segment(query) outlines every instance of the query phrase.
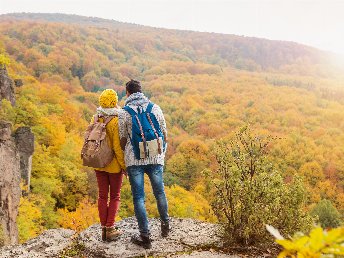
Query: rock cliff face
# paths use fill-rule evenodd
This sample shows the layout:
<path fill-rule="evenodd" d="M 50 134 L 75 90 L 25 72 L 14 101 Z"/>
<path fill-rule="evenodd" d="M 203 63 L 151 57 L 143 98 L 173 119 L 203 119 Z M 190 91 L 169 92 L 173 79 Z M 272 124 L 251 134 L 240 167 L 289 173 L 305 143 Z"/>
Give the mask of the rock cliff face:
<path fill-rule="evenodd" d="M 0 100 L 2 99 L 6 99 L 10 101 L 12 105 L 15 105 L 15 96 L 13 82 L 12 80 L 8 75 L 6 68 L 0 68 Z"/>
<path fill-rule="evenodd" d="M 20 161 L 20 167 L 21 177 L 24 181 L 25 185 L 27 185 L 27 191 L 29 191 L 30 187 L 30 181 L 32 165 L 32 157 L 34 150 L 34 136 L 29 127 L 21 127 L 16 130 L 16 131 L 14 135 L 15 142 L 19 153 Z"/>
<path fill-rule="evenodd" d="M 16 223 L 16 219 L 18 212 L 18 207 L 21 194 L 20 183 L 20 157 L 14 140 L 11 136 L 11 123 L 1 121 L 0 124 L 0 245 L 14 244 L 18 242 L 18 235 Z"/>
<path fill-rule="evenodd" d="M 30 182 L 32 156 L 34 149 L 34 137 L 29 127 L 19 127 L 12 137 L 11 124 L 5 121 L 0 121 L 0 246 L 18 243 L 18 232 L 16 223 L 16 219 L 18 214 L 18 208 L 21 195 L 20 182 L 22 177 L 29 188 Z M 12 80 L 8 76 L 6 69 L 0 68 L 0 100 L 5 99 L 9 100 L 13 106 L 15 103 L 15 98 L 13 84 Z"/>
<path fill-rule="evenodd" d="M 17 129 L 13 137 L 11 134 L 11 124 L 8 122 L 0 121 L 0 246 L 10 244 L 18 243 L 18 233 L 16 223 L 16 219 L 18 212 L 18 207 L 21 195 L 20 182 L 22 178 L 29 183 L 29 180 L 31 172 L 31 163 L 33 151 L 34 137 L 29 127 L 21 127 Z"/>
<path fill-rule="evenodd" d="M 150 219 L 152 238 L 152 249 L 146 250 L 131 243 L 130 240 L 131 235 L 138 232 L 137 225 L 135 218 L 127 218 L 117 223 L 117 225 L 124 233 L 119 237 L 117 241 L 109 242 L 102 242 L 100 233 L 101 229 L 99 224 L 92 226 L 77 236 L 72 230 L 60 229 L 48 230 L 38 237 L 29 241 L 22 245 L 10 246 L 0 249 L 0 258 L 19 257 L 17 258 L 40 257 L 85 257 L 89 258 L 126 257 L 181 257 L 185 258 L 189 257 L 226 258 L 236 258 L 240 256 L 225 254 L 213 249 L 222 248 L 223 244 L 219 236 L 220 230 L 219 226 L 214 224 L 206 223 L 190 219 L 171 219 L 172 230 L 170 234 L 167 238 L 160 237 L 160 221 L 156 219 Z"/>

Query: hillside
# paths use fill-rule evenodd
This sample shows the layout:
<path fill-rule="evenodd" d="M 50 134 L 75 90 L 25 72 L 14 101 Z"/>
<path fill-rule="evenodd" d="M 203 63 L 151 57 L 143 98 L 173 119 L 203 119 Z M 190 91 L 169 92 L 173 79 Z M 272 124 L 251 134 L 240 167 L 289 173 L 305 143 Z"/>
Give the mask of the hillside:
<path fill-rule="evenodd" d="M 335 74 L 339 71 L 343 71 L 343 67 L 338 67 L 332 62 L 334 55 L 311 47 L 291 42 L 277 41 L 233 35 L 227 35 L 223 34 L 161 29 L 97 18 L 60 14 L 9 14 L 0 16 L 0 20 L 30 21 L 68 24 L 69 29 L 63 33 L 71 35 L 71 30 L 74 25 L 81 25 L 85 27 L 93 27 L 101 38 L 96 38 L 103 43 L 92 42 L 96 50 L 110 59 L 120 63 L 129 61 L 134 55 L 140 64 L 140 68 L 136 67 L 138 73 L 147 72 L 159 62 L 172 60 L 181 61 L 200 62 L 217 65 L 221 67 L 231 66 L 240 69 L 252 71 L 280 71 L 292 74 L 326 76 Z M 34 33 L 27 35 L 27 40 L 32 42 L 36 39 Z M 5 26 L 3 33 L 7 34 L 13 28 Z M 40 37 L 48 37 L 53 34 L 44 34 Z M 124 55 L 125 59 L 117 55 L 113 52 Z M 79 31 L 78 35 L 88 36 Z M 77 38 L 73 38 L 74 43 L 78 42 Z"/>
<path fill-rule="evenodd" d="M 22 241 L 35 236 L 45 229 L 59 226 L 75 229 L 86 228 L 97 220 L 95 179 L 92 171 L 81 166 L 79 156 L 83 132 L 97 105 L 97 98 L 100 90 L 109 87 L 118 91 L 120 96 L 124 96 L 124 83 L 131 78 L 142 79 L 145 93 L 160 105 L 166 116 L 170 138 L 165 176 L 171 216 L 190 217 L 208 221 L 216 221 L 210 206 L 213 190 L 209 181 L 202 173 L 215 169 L 216 165 L 212 151 L 216 140 L 228 137 L 248 123 L 257 134 L 271 134 L 278 137 L 271 147 L 271 161 L 282 172 L 287 182 L 295 174 L 304 176 L 306 188 L 309 192 L 308 211 L 322 199 L 329 199 L 343 215 L 344 212 L 344 80 L 330 61 L 332 55 L 307 46 L 289 42 L 274 41 L 230 35 L 159 29 L 92 18 L 55 14 L 13 14 L 0 16 L 0 46 L 11 60 L 8 70 L 12 79 L 21 79 L 25 85 L 16 89 L 17 103 L 15 107 L 3 100 L 0 112 L 0 118 L 10 120 L 16 128 L 20 126 L 31 126 L 35 137 L 35 152 L 33 158 L 31 194 L 22 198 L 18 222 Z M 133 215 L 129 185 L 125 182 L 122 192 L 121 218 Z M 151 193 L 147 197 L 148 212 L 154 217 L 157 213 Z"/>

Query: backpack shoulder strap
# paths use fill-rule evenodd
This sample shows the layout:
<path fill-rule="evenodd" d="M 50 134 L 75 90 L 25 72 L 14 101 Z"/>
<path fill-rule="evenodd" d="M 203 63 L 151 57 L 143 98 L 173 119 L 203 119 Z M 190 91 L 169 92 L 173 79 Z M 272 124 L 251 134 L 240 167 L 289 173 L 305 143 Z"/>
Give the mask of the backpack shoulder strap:
<path fill-rule="evenodd" d="M 107 116 L 105 120 L 104 121 L 105 126 L 106 125 L 117 115 L 110 115 L 112 116 Z"/>
<path fill-rule="evenodd" d="M 154 104 L 153 102 L 149 102 L 148 107 L 147 105 L 146 113 L 151 113 L 153 108 Z"/>
<path fill-rule="evenodd" d="M 133 109 L 128 106 L 124 106 L 123 109 L 128 112 L 131 116 L 134 116 L 138 114 L 133 110 Z"/>

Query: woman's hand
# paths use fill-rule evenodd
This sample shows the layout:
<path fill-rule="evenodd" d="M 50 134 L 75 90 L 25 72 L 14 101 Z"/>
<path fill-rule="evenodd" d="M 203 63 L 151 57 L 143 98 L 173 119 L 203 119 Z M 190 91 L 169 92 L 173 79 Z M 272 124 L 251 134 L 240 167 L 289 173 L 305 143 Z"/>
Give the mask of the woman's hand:
<path fill-rule="evenodd" d="M 121 169 L 121 173 L 128 179 L 128 175 L 126 170 L 125 169 Z"/>

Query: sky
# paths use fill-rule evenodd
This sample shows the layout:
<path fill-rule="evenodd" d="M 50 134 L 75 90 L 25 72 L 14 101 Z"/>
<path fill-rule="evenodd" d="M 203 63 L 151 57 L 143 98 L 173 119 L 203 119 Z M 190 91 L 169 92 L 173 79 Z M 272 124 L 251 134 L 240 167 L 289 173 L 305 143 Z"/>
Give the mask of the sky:
<path fill-rule="evenodd" d="M 173 1 L 169 0 L 0 0 L 0 14 L 16 12 L 34 12 L 74 14 L 104 18 L 156 27 L 224 33 L 280 40 L 286 40 L 301 43 L 344 55 L 344 0 L 177 0 Z"/>

